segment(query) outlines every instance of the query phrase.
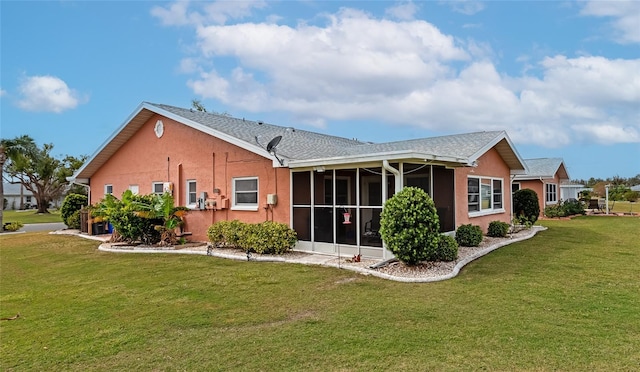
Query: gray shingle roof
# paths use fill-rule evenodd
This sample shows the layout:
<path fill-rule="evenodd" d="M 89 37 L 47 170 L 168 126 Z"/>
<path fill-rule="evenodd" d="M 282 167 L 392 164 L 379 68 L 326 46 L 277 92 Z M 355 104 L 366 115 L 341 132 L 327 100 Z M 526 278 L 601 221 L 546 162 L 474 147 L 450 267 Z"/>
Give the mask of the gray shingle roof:
<path fill-rule="evenodd" d="M 278 136 L 282 138 L 276 149 L 277 156 L 286 161 L 285 165 L 292 168 L 325 165 L 347 164 L 410 159 L 431 160 L 450 165 L 469 165 L 485 152 L 494 146 L 514 172 L 524 171 L 524 164 L 508 137 L 504 131 L 479 132 L 383 143 L 372 143 L 318 133 L 290 127 L 286 127 L 183 108 L 168 105 L 143 102 L 101 146 L 71 179 L 78 179 L 84 182 L 90 177 L 155 114 L 162 115 L 265 157 L 275 159 L 265 150 L 268 142 Z"/>
<path fill-rule="evenodd" d="M 263 147 L 275 136 L 281 135 L 282 139 L 277 148 L 277 154 L 290 160 L 300 160 L 323 159 L 341 157 L 348 157 L 401 152 L 412 152 L 458 159 L 467 159 L 479 151 L 491 141 L 505 133 L 501 131 L 481 132 L 426 138 L 384 143 L 375 143 L 365 142 L 313 132 L 252 121 L 161 104 L 152 104 L 155 106 L 172 113 L 215 130 L 219 131 L 256 146 L 255 135 Z"/>
<path fill-rule="evenodd" d="M 553 178 L 563 165 L 563 158 L 540 158 L 536 159 L 526 159 L 524 160 L 526 164 L 529 172 L 525 175 L 519 175 L 515 177 L 516 181 L 518 179 L 547 178 Z M 565 178 L 562 173 L 559 178 Z M 565 177 L 568 178 L 568 175 Z"/>
<path fill-rule="evenodd" d="M 187 109 L 161 104 L 152 104 L 157 107 L 212 129 L 222 132 L 248 144 L 265 148 L 269 141 L 275 137 L 281 135 L 282 139 L 277 147 L 277 152 L 279 156 L 294 160 L 312 159 L 330 156 L 345 156 L 349 154 L 352 147 L 366 144 L 360 141 L 312 132 L 290 127 L 285 127 L 210 113 Z M 255 141 L 257 135 L 259 144 Z"/>
<path fill-rule="evenodd" d="M 31 196 L 34 194 L 33 193 L 25 188 L 20 184 L 14 183 L 9 183 L 5 182 L 4 184 L 3 182 L 4 191 L 4 195 L 7 196 L 20 196 L 21 192 L 21 187 L 22 189 L 22 195 L 25 196 Z"/>

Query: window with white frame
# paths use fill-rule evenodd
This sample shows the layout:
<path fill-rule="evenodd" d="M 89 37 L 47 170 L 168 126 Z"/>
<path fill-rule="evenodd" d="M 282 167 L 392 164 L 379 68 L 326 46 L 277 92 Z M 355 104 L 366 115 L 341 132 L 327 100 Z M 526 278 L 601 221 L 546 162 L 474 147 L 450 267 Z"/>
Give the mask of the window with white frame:
<path fill-rule="evenodd" d="M 548 183 L 550 184 L 546 184 L 546 202 L 549 203 L 556 203 L 557 201 L 557 186 L 556 184 L 552 184 Z"/>
<path fill-rule="evenodd" d="M 187 184 L 186 187 L 187 193 L 186 198 L 188 207 L 189 206 L 195 206 L 197 203 L 197 185 L 196 180 L 187 180 Z"/>
<path fill-rule="evenodd" d="M 476 177 L 468 177 L 468 211 L 471 213 L 480 212 L 503 211 L 503 179 Z"/>
<path fill-rule="evenodd" d="M 113 194 L 113 185 L 109 184 L 105 184 L 104 189 L 104 194 L 107 195 Z"/>
<path fill-rule="evenodd" d="M 512 193 L 516 193 L 515 192 L 520 190 L 521 184 L 518 182 L 514 182 L 516 183 L 512 183 Z"/>
<path fill-rule="evenodd" d="M 258 177 L 245 177 L 241 178 L 233 178 L 233 208 L 246 209 L 257 210 L 258 206 Z"/>
<path fill-rule="evenodd" d="M 152 185 L 152 192 L 153 194 L 162 195 L 164 192 L 164 183 L 162 182 L 153 182 Z"/>
<path fill-rule="evenodd" d="M 129 189 L 134 195 L 138 195 L 139 193 L 139 186 L 137 185 L 129 185 Z"/>

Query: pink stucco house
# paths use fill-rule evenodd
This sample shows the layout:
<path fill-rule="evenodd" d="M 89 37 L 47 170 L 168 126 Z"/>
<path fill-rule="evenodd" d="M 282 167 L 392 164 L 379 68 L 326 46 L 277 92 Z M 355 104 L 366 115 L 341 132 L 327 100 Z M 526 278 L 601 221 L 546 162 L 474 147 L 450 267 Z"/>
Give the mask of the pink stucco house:
<path fill-rule="evenodd" d="M 300 241 L 295 249 L 325 253 L 361 254 L 366 257 L 389 257 L 377 233 L 383 203 L 403 186 L 416 186 L 425 189 L 435 201 L 443 232 L 452 231 L 462 224 L 473 223 L 486 229 L 491 220 L 511 221 L 511 180 L 526 171 L 525 163 L 504 131 L 480 132 L 384 143 L 370 143 L 286 127 L 165 105 L 143 102 L 73 176 L 74 181 L 90 186 L 90 203 L 97 203 L 109 192 L 118 197 L 127 189 L 143 194 L 170 190 L 178 204 L 192 209 L 186 217 L 186 230 L 191 231 L 193 240 L 206 240 L 206 229 L 216 221 L 237 219 L 248 222 L 271 220 L 286 223 L 296 230 Z"/>
<path fill-rule="evenodd" d="M 540 215 L 543 215 L 545 207 L 557 204 L 561 199 L 561 189 L 562 185 L 569 182 L 569 176 L 566 167 L 562 158 L 539 158 L 537 159 L 526 159 L 524 160 L 528 170 L 527 174 L 520 174 L 515 176 L 512 186 L 514 192 L 521 189 L 530 189 L 537 192 L 540 210 Z"/>

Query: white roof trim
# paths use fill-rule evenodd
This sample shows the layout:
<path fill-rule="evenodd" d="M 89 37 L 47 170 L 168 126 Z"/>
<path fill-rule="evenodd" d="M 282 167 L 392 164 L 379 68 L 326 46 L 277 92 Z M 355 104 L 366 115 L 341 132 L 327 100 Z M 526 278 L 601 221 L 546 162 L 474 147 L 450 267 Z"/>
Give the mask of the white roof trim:
<path fill-rule="evenodd" d="M 371 162 L 380 162 L 384 160 L 394 161 L 394 160 L 417 159 L 422 159 L 426 162 L 432 161 L 444 163 L 456 163 L 464 166 L 468 163 L 468 159 L 442 156 L 411 151 L 395 151 L 391 152 L 385 152 L 366 155 L 354 156 L 345 156 L 329 158 L 323 158 L 307 160 L 291 161 L 288 164 L 291 169 L 318 166 L 325 166 L 362 163 Z"/>

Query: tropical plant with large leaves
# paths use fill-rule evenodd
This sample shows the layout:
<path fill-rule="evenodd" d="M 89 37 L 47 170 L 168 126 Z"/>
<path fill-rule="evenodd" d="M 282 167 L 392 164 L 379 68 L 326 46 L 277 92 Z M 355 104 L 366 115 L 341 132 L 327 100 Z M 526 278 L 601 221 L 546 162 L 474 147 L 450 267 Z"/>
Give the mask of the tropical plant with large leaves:
<path fill-rule="evenodd" d="M 120 201 L 112 195 L 106 195 L 103 200 L 91 207 L 91 215 L 98 221 L 108 221 L 115 229 L 113 241 L 118 241 L 122 240 L 131 242 L 139 240 L 146 244 L 174 245 L 177 241 L 176 229 L 183 225 L 183 218 L 189 209 L 181 206 L 174 206 L 174 198 L 168 193 L 161 195 L 152 194 L 148 195 L 135 195 L 128 189 L 123 194 Z"/>

